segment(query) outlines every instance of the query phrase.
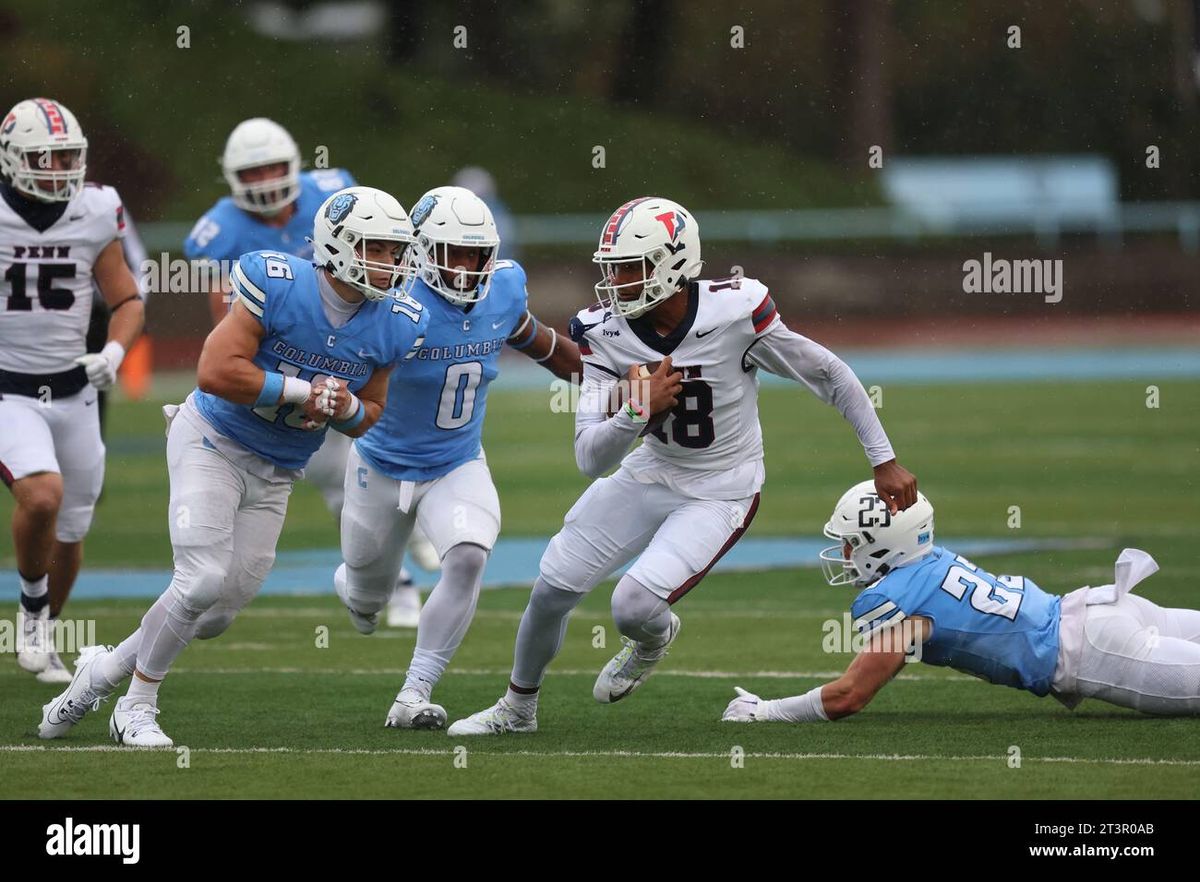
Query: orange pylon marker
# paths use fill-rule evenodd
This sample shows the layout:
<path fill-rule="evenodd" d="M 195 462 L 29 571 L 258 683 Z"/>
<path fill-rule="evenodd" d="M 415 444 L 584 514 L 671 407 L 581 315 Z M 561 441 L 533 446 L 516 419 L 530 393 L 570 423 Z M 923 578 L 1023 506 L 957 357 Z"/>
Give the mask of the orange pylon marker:
<path fill-rule="evenodd" d="M 123 360 L 119 372 L 119 378 L 123 392 L 130 400 L 141 400 L 149 393 L 152 376 L 153 351 L 150 338 L 143 334 L 135 343 Z"/>

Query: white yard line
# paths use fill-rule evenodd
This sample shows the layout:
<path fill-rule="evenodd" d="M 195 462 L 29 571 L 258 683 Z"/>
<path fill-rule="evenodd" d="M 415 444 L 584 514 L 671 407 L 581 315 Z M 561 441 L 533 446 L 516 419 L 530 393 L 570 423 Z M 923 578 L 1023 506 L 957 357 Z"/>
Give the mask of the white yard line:
<path fill-rule="evenodd" d="M 212 668 L 190 667 L 177 667 L 172 669 L 172 674 L 199 675 L 306 675 L 329 676 L 339 675 L 358 676 L 406 676 L 407 668 L 386 667 L 366 668 L 314 668 L 281 666 L 277 667 Z M 808 671 L 765 670 L 757 671 L 703 670 L 668 670 L 655 671 L 655 676 L 706 679 L 819 679 L 826 680 L 840 677 L 844 670 Z M 974 677 L 958 674 L 911 674 L 901 673 L 893 679 L 909 681 L 976 681 Z M 507 677 L 511 672 L 511 668 L 451 668 L 446 675 Z M 547 676 L 594 676 L 600 671 L 598 667 L 583 669 L 551 669 Z M 28 674 L 12 666 L 8 669 L 0 669 L 0 677 L 29 678 Z M 256 645 L 247 645 L 247 649 L 261 649 Z"/>
<path fill-rule="evenodd" d="M 300 675 L 361 675 L 405 676 L 408 668 L 310 668 L 288 667 L 222 668 L 172 668 L 172 673 L 193 675 L 200 674 L 233 675 L 261 674 Z M 656 676 L 708 679 L 833 679 L 841 676 L 844 671 L 749 671 L 743 672 L 720 670 L 660 670 L 655 672 Z M 484 676 L 507 677 L 512 671 L 508 668 L 451 668 L 446 675 Z M 902 674 L 893 679 L 913 681 L 973 681 L 978 678 L 956 674 L 936 675 Z M 596 676 L 598 668 L 583 669 L 552 669 L 547 676 Z"/>
<path fill-rule="evenodd" d="M 425 748 L 369 749 L 264 747 L 234 748 L 189 748 L 191 753 L 241 755 L 279 754 L 290 755 L 402 756 L 431 756 L 453 758 L 458 742 L 477 744 L 479 739 L 469 737 L 456 740 L 454 747 L 443 749 Z M 982 762 L 1007 763 L 1008 755 L 936 755 L 748 752 L 743 757 L 750 759 L 798 761 L 811 760 L 843 760 L 893 762 Z M 730 759 L 730 752 L 631 751 L 521 751 L 484 752 L 488 758 L 521 757 L 548 758 L 585 758 Z M 1022 762 L 1094 765 L 1200 766 L 1200 760 L 1140 758 L 1034 757 L 1022 756 Z M 0 753 L 88 753 L 131 752 L 130 748 L 108 745 L 68 746 L 22 745 L 0 745 Z"/>

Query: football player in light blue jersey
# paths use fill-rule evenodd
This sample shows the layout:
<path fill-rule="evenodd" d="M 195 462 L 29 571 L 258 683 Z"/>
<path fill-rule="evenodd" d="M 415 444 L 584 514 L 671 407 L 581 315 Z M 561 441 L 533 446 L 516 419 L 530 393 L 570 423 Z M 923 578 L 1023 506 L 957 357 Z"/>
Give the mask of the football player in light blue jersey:
<path fill-rule="evenodd" d="M 933 544 L 933 508 L 922 493 L 911 508 L 893 514 L 867 481 L 844 493 L 824 531 L 838 543 L 821 551 L 828 583 L 862 588 L 850 607 L 862 649 L 842 677 L 800 696 L 768 701 L 738 687 L 722 718 L 734 722 L 769 721 L 806 722 L 833 720 L 859 712 L 909 659 L 954 668 L 992 683 L 1022 689 L 1041 697 L 1050 694 L 1071 709 L 1088 697 L 1157 715 L 1200 715 L 1200 610 L 1161 607 L 1129 590 L 1158 569 L 1152 557 L 1138 549 L 1125 549 L 1117 560 L 1113 584 L 1080 588 L 1063 596 L 1048 593 L 1027 577 L 990 574 L 954 552 Z"/>
<path fill-rule="evenodd" d="M 298 147 L 285 128 L 266 118 L 243 120 L 230 134 L 221 161 L 222 171 L 232 194 L 222 198 L 198 220 L 183 243 L 187 259 L 232 262 L 248 251 L 267 250 L 311 258 L 312 217 L 330 194 L 356 184 L 351 174 L 342 168 L 300 172 L 301 160 Z M 216 287 L 209 295 L 214 325 L 222 320 L 229 308 L 225 292 Z"/>
<path fill-rule="evenodd" d="M 508 343 L 562 378 L 578 379 L 582 368 L 576 344 L 535 320 L 528 310 L 524 270 L 514 262 L 494 260 L 499 241 L 492 215 L 483 200 L 461 187 L 439 187 L 424 195 L 411 210 L 416 236 L 412 296 L 430 316 L 424 342 L 404 367 L 404 381 L 391 384 L 386 407 L 378 425 L 356 442 L 349 458 L 341 533 L 343 563 L 335 574 L 335 587 L 360 632 L 373 633 L 414 526 L 418 524 L 437 549 L 443 571 L 420 616 L 416 647 L 406 680 L 388 715 L 386 726 L 400 728 L 442 728 L 447 712 L 430 701 L 431 692 L 462 640 L 473 616 L 485 565 L 500 528 L 499 501 L 480 442 L 489 384 L 497 376 L 499 352 Z"/>
<path fill-rule="evenodd" d="M 354 177 L 343 168 L 302 172 L 299 149 L 288 131 L 270 119 L 256 118 L 243 121 L 230 133 L 221 161 L 223 175 L 231 190 L 196 223 L 183 244 L 188 260 L 213 261 L 227 267 L 248 251 L 268 250 L 311 259 L 312 217 L 331 193 L 355 185 Z M 341 434 L 331 431 L 305 470 L 305 476 L 319 491 L 334 520 L 339 520 L 344 496 L 343 484 L 350 440 Z M 388 624 L 399 627 L 416 627 L 421 599 L 406 569 L 401 572 L 389 610 Z M 219 278 L 208 295 L 214 326 L 222 320 L 229 309 L 229 289 L 222 287 Z M 424 569 L 437 569 L 437 556 L 424 536 L 416 535 L 410 545 L 410 553 Z"/>
<path fill-rule="evenodd" d="M 392 290 L 405 269 L 405 251 L 413 240 L 412 226 L 400 203 L 382 191 L 356 186 L 332 195 L 319 210 L 314 225 L 315 263 L 279 252 L 254 251 L 241 256 L 231 277 L 237 298 L 229 314 L 207 338 L 198 366 L 198 387 L 181 406 L 163 408 L 168 419 L 169 523 L 175 566 L 173 581 L 142 619 L 141 626 L 117 647 L 95 647 L 81 655 L 71 685 L 43 709 L 40 737 L 58 738 L 133 674 L 128 694 L 117 701 L 109 729 L 117 743 L 137 747 L 161 747 L 173 744 L 156 722 L 158 689 L 177 656 L 194 639 L 218 636 L 256 594 L 273 563 L 292 485 L 330 428 L 356 438 L 373 426 L 385 405 L 389 372 L 420 348 L 428 321 L 427 312 L 413 299 Z"/>

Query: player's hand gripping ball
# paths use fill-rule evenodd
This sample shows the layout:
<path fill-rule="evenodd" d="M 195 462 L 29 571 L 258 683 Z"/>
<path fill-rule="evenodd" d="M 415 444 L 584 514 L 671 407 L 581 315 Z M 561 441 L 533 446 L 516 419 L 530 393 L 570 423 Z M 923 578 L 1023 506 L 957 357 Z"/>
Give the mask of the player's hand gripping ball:
<path fill-rule="evenodd" d="M 649 385 L 651 378 L 658 372 L 663 361 L 653 361 L 632 367 L 626 377 L 615 385 L 610 398 L 608 416 L 612 416 L 626 403 L 631 389 L 635 390 L 633 397 L 645 406 L 650 406 L 655 397 Z M 662 401 L 658 410 L 653 413 L 638 436 L 643 437 L 658 430 L 669 417 L 677 402 L 676 396 L 681 388 L 681 373 L 673 370 L 663 375 L 667 379 L 667 383 L 663 388 Z"/>

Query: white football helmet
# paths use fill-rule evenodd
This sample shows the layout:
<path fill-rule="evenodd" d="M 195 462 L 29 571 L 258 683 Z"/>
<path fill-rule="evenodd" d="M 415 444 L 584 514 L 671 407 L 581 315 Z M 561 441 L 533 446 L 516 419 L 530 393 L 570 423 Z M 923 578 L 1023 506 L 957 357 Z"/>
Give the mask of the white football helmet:
<path fill-rule="evenodd" d="M 462 305 L 483 300 L 489 291 L 500 239 L 491 210 L 483 200 L 465 188 L 442 185 L 424 194 L 413 207 L 411 217 L 416 233 L 417 247 L 411 250 L 416 275 L 451 303 Z M 480 247 L 481 255 L 479 265 L 474 269 L 449 265 L 448 246 Z M 453 285 L 444 281 L 443 270 L 453 274 Z"/>
<path fill-rule="evenodd" d="M 0 172 L 16 190 L 29 197 L 46 202 L 65 202 L 71 200 L 83 187 L 86 171 L 86 154 L 88 142 L 72 112 L 59 102 L 44 98 L 22 100 L 12 108 L 0 125 Z M 55 169 L 54 153 L 65 153 L 58 163 L 68 167 Z"/>
<path fill-rule="evenodd" d="M 918 491 L 916 503 L 905 510 L 891 514 L 886 502 L 877 495 L 873 480 L 856 484 L 841 497 L 824 529 L 826 538 L 837 540 L 837 544 L 824 548 L 820 553 L 825 578 L 829 585 L 854 585 L 861 588 L 868 586 L 894 569 L 921 559 L 933 549 L 934 524 L 933 520 L 934 510 L 927 498 Z M 843 553 L 845 544 L 851 546 L 849 559 Z"/>
<path fill-rule="evenodd" d="M 299 175 L 301 162 L 298 147 L 286 129 L 267 118 L 251 118 L 240 123 L 229 136 L 221 161 L 222 171 L 231 190 L 233 201 L 238 207 L 250 212 L 268 215 L 275 214 L 297 199 L 300 193 Z M 260 181 L 244 182 L 238 173 L 254 168 L 287 162 L 287 172 L 283 175 Z"/>
<path fill-rule="evenodd" d="M 407 252 L 414 239 L 413 225 L 400 203 L 388 193 L 371 187 L 355 186 L 335 192 L 321 206 L 315 215 L 313 236 L 314 262 L 325 268 L 337 279 L 350 285 L 370 299 L 378 301 L 386 299 L 407 273 L 410 264 Z M 366 240 L 402 243 L 402 250 L 394 262 L 369 261 L 366 257 L 365 244 Z M 390 271 L 390 282 L 386 288 L 378 288 L 371 285 L 368 272 Z"/>
<path fill-rule="evenodd" d="M 596 296 L 603 306 L 627 318 L 640 316 L 699 275 L 703 264 L 698 226 L 689 212 L 677 203 L 660 197 L 642 197 L 628 202 L 613 213 L 605 224 L 592 261 L 601 267 L 602 280 L 595 285 Z M 615 274 L 616 265 L 635 261 L 642 262 L 642 280 L 617 284 Z M 620 296 L 627 289 L 636 296 L 625 298 Z"/>

